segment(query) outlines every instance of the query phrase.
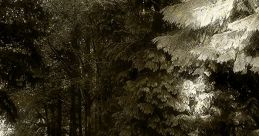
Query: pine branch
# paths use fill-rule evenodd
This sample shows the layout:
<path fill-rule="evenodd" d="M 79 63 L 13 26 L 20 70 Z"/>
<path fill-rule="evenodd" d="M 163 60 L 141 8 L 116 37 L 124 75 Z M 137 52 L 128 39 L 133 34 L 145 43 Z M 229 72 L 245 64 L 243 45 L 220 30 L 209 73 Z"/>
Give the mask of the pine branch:
<path fill-rule="evenodd" d="M 259 29 L 259 14 L 257 13 L 255 14 L 253 14 L 242 19 L 241 19 L 229 24 L 228 27 L 230 30 L 237 31 L 244 31 L 242 30 L 251 31 L 258 31 Z"/>
<path fill-rule="evenodd" d="M 195 30 L 195 29 L 199 29 L 203 27 L 210 26 L 217 24 L 223 25 L 221 24 L 225 23 L 223 22 L 229 18 L 234 7 L 234 0 L 228 0 L 222 1 L 224 0 L 218 0 L 214 3 L 208 0 L 191 0 L 184 3 L 182 3 L 167 7 L 162 12 L 164 15 L 164 20 L 170 22 L 170 23 L 174 23 L 180 27 L 184 28 L 188 27 Z"/>

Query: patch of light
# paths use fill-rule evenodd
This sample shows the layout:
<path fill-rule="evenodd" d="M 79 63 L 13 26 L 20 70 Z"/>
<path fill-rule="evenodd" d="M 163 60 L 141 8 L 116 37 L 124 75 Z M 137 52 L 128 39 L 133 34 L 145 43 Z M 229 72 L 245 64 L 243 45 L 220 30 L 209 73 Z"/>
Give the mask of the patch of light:
<path fill-rule="evenodd" d="M 211 104 L 212 98 L 214 94 L 212 93 L 204 93 L 202 94 L 196 96 L 198 97 L 195 97 L 195 99 L 197 102 L 196 106 L 195 104 L 194 107 L 194 114 L 198 115 L 206 112 L 210 106 Z"/>
<path fill-rule="evenodd" d="M 12 130 L 11 126 L 5 124 L 5 120 L 2 118 L 0 118 L 0 136 L 8 136 L 12 131 Z"/>
<path fill-rule="evenodd" d="M 201 76 L 196 79 L 197 80 L 192 81 L 190 80 L 186 80 L 183 82 L 182 89 L 180 92 L 179 98 L 183 101 L 182 107 L 184 105 L 185 105 L 184 109 L 189 112 L 192 118 L 205 121 L 209 121 L 212 116 L 210 113 L 212 111 L 219 111 L 212 106 L 211 105 L 212 101 L 215 94 L 214 93 L 207 90 L 207 87 L 205 81 L 204 76 Z M 196 129 L 196 130 L 188 134 L 190 136 L 198 136 L 199 134 L 199 128 Z"/>
<path fill-rule="evenodd" d="M 189 106 L 188 111 L 193 115 L 198 116 L 200 117 L 205 115 L 206 111 L 208 111 L 211 105 L 212 99 L 214 95 L 212 92 L 204 92 L 206 91 L 206 87 L 203 76 L 199 76 L 195 81 L 188 80 L 184 81 L 181 93 L 179 94 L 186 97 L 185 99 L 185 103 L 188 103 Z"/>

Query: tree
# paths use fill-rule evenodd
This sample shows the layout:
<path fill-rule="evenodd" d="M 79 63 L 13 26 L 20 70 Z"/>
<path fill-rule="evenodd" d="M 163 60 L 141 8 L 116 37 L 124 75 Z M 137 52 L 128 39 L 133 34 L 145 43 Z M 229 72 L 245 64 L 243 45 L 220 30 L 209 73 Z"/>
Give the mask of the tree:
<path fill-rule="evenodd" d="M 183 1 L 175 5 L 166 7 L 162 11 L 164 20 L 177 26 L 178 30 L 171 32 L 172 34 L 156 38 L 154 41 L 157 42 L 158 48 L 163 50 L 171 55 L 172 61 L 182 68 L 186 66 L 185 64 L 192 64 L 198 60 L 198 65 L 203 67 L 204 69 L 200 72 L 208 75 L 210 79 L 210 83 L 215 83 L 215 92 L 219 95 L 216 95 L 213 107 L 217 108 L 220 114 L 214 116 L 213 127 L 197 131 L 199 135 L 210 133 L 212 129 L 215 134 L 228 135 L 248 135 L 258 128 L 257 123 L 258 101 L 256 85 L 258 83 L 257 64 L 257 57 L 256 53 L 257 43 L 256 37 L 258 28 L 257 21 L 257 2 L 244 0 L 238 1 L 233 0 L 227 1 L 222 0 L 210 1 L 191 0 L 189 1 Z M 189 54 L 187 59 L 183 56 L 182 52 Z M 185 63 L 181 63 L 183 58 Z M 190 69 L 189 65 L 186 69 Z M 196 68 L 191 71 L 196 71 Z"/>
<path fill-rule="evenodd" d="M 163 24 L 158 12 L 151 9 L 143 11 L 144 10 L 136 11 L 126 9 L 126 13 L 128 16 L 124 25 L 125 39 L 119 40 L 118 44 L 114 44 L 116 49 L 112 57 L 118 65 L 113 65 L 119 67 L 121 72 L 118 75 L 118 67 L 116 71 L 118 86 L 123 86 L 123 88 L 118 87 L 122 95 L 117 95 L 120 108 L 114 115 L 116 122 L 113 133 L 110 135 L 132 135 L 184 135 L 192 132 L 196 130 L 195 126 L 200 118 L 195 118 L 195 113 L 188 113 L 192 110 L 199 112 L 198 106 L 190 106 L 188 101 L 194 98 L 195 103 L 200 97 L 203 97 L 210 90 L 210 86 L 204 87 L 206 80 L 204 82 L 202 76 L 195 81 L 186 80 L 189 78 L 193 79 L 198 76 L 188 74 L 194 71 L 186 66 L 192 66 L 195 68 L 194 62 L 189 61 L 183 62 L 187 59 L 192 60 L 192 56 L 186 56 L 178 50 L 178 54 L 183 56 L 179 62 L 171 63 L 169 54 L 157 49 L 151 40 L 160 33 L 170 28 Z M 181 84 L 184 83 L 196 92 L 202 92 L 196 97 L 187 96 L 192 92 L 189 89 L 183 90 Z M 135 5 L 134 9 L 142 5 Z M 183 36 L 179 36 L 180 38 L 187 38 Z M 121 49 L 120 54 L 117 51 Z M 161 7 L 165 3 L 161 3 Z M 179 66 L 184 65 L 184 67 Z"/>
<path fill-rule="evenodd" d="M 42 1 L 38 0 L 20 1 L 13 1 L 4 0 L 0 2 L 1 11 L 0 12 L 0 30 L 1 28 L 0 36 L 1 54 L 0 58 L 1 70 L 0 74 L 1 80 L 1 108 L 7 111 L 8 115 L 10 115 L 12 122 L 17 116 L 17 110 L 9 95 L 15 91 L 27 86 L 34 86 L 36 82 L 41 78 L 37 76 L 40 74 L 41 60 L 40 53 L 38 50 L 39 43 L 37 45 L 38 39 L 45 35 L 42 30 L 42 25 L 46 22 L 47 18 L 47 14 L 40 5 L 41 5 Z"/>

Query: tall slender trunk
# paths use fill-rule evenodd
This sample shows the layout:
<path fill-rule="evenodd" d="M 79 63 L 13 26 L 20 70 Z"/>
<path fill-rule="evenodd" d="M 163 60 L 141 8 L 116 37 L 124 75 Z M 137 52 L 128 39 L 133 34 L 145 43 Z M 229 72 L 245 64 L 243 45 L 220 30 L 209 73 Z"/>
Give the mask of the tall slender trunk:
<path fill-rule="evenodd" d="M 50 129 L 51 125 L 50 127 L 51 123 L 49 121 L 49 115 L 47 106 L 44 106 L 44 109 L 46 118 L 46 122 L 47 130 L 46 129 L 47 133 L 47 136 L 51 136 L 51 127 Z"/>
<path fill-rule="evenodd" d="M 50 107 L 50 119 L 51 119 L 50 123 L 51 121 L 50 126 L 50 136 L 56 136 L 56 124 L 55 120 L 56 122 L 55 113 L 55 104 L 51 104 Z"/>
<path fill-rule="evenodd" d="M 93 125 L 92 120 L 92 116 L 91 112 L 92 113 L 91 109 L 92 105 L 92 101 L 90 97 L 89 92 L 86 91 L 85 94 L 86 92 L 86 98 L 84 107 L 85 113 L 86 128 L 85 135 L 87 136 L 91 136 L 93 132 Z"/>
<path fill-rule="evenodd" d="M 82 90 L 83 100 L 84 104 L 83 102 L 84 119 L 84 136 L 91 136 L 91 128 L 90 130 L 91 123 L 89 123 L 89 119 L 91 111 L 91 98 L 89 93 L 91 90 L 91 88 L 92 80 L 88 80 L 86 83 L 86 87 Z M 93 60 L 87 60 L 89 61 L 85 62 L 84 68 L 85 72 L 84 71 L 86 78 L 91 79 L 93 78 L 93 70 L 91 66 L 91 61 Z M 92 39 L 90 39 L 87 37 L 85 38 L 87 42 L 86 43 L 86 52 L 85 50 L 86 55 L 90 56 L 91 54 L 91 49 Z"/>
<path fill-rule="evenodd" d="M 77 117 L 78 122 L 78 126 L 79 132 L 78 136 L 82 136 L 82 113 L 81 115 L 82 109 L 82 102 L 81 89 L 78 89 L 78 102 L 77 107 L 78 119 Z"/>
<path fill-rule="evenodd" d="M 60 96 L 58 96 L 58 99 L 57 102 L 58 100 L 57 105 L 57 121 L 56 132 L 56 136 L 61 136 L 62 134 L 62 102 Z"/>
<path fill-rule="evenodd" d="M 90 128 L 90 124 L 88 119 L 90 115 L 90 102 L 89 100 L 90 98 L 88 94 L 88 91 L 84 90 L 82 91 L 84 98 L 84 105 L 83 103 L 84 111 L 84 136 L 89 136 L 91 135 L 90 130 L 91 130 Z"/>
<path fill-rule="evenodd" d="M 69 135 L 72 136 L 76 136 L 76 119 L 75 104 L 76 106 L 75 101 L 75 90 L 76 88 L 74 86 L 70 89 L 72 89 L 71 92 L 70 96 L 71 98 L 71 102 L 70 117 L 70 124 Z"/>
<path fill-rule="evenodd" d="M 88 113 L 87 107 L 88 107 L 86 103 L 84 105 L 84 136 L 91 136 L 89 135 L 88 124 L 88 114 L 87 111 Z"/>

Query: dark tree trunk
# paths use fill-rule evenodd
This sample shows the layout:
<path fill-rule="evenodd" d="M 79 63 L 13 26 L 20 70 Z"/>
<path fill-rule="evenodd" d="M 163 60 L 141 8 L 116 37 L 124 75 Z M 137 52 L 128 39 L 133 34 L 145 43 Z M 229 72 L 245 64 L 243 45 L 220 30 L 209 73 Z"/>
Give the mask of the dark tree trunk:
<path fill-rule="evenodd" d="M 82 115 L 81 114 L 82 110 L 81 106 L 82 107 L 81 89 L 78 89 L 78 106 L 77 104 L 78 110 L 77 109 L 78 115 L 78 122 L 79 136 L 82 136 Z"/>
<path fill-rule="evenodd" d="M 47 106 L 44 106 L 45 113 L 46 119 L 47 135 L 47 136 L 51 136 L 51 125 L 50 127 L 51 123 L 49 121 L 49 117 L 48 113 L 49 115 Z"/>
<path fill-rule="evenodd" d="M 91 136 L 91 125 L 88 120 L 90 116 L 91 104 L 91 98 L 89 93 L 91 90 L 90 91 L 91 85 L 91 81 L 87 81 L 86 86 L 82 91 L 83 101 L 84 117 L 84 136 Z M 93 70 L 89 61 L 85 63 L 84 74 L 85 72 L 88 79 L 92 79 L 93 77 Z M 89 39 L 88 37 L 84 39 L 87 39 L 86 46 L 86 54 L 89 55 L 91 54 L 91 49 L 92 39 Z"/>
<path fill-rule="evenodd" d="M 90 113 L 91 107 L 90 109 L 91 102 L 90 97 L 87 91 L 85 90 L 83 91 L 85 100 L 84 101 L 84 124 L 85 122 L 84 127 L 84 131 L 85 129 L 84 134 L 86 136 L 91 136 L 91 124 L 88 119 L 90 119 L 88 118 L 92 115 L 90 115 L 91 111 Z"/>
<path fill-rule="evenodd" d="M 50 136 L 55 136 L 56 134 L 56 124 L 55 120 L 56 122 L 55 113 L 55 106 L 54 108 L 55 104 L 54 104 L 50 106 L 50 119 L 51 119 L 50 123 L 51 121 L 50 126 Z"/>
<path fill-rule="evenodd" d="M 57 102 L 58 100 L 57 107 L 57 124 L 56 129 L 57 127 L 56 133 L 57 131 L 56 136 L 61 136 L 62 134 L 62 102 L 60 97 L 60 95 L 58 99 Z"/>
<path fill-rule="evenodd" d="M 88 123 L 87 114 L 87 105 L 85 101 L 84 104 L 84 136 L 85 136 L 89 135 L 87 134 L 88 130 L 87 124 L 88 126 L 87 121 Z"/>
<path fill-rule="evenodd" d="M 70 124 L 69 128 L 70 126 L 69 135 L 72 136 L 76 136 L 76 119 L 75 104 L 76 106 L 75 101 L 75 87 L 72 87 L 71 94 L 70 93 L 71 97 L 70 95 L 71 99 L 71 103 L 70 116 Z"/>

